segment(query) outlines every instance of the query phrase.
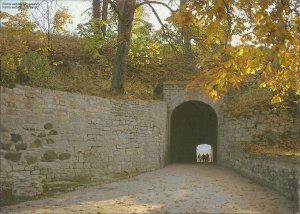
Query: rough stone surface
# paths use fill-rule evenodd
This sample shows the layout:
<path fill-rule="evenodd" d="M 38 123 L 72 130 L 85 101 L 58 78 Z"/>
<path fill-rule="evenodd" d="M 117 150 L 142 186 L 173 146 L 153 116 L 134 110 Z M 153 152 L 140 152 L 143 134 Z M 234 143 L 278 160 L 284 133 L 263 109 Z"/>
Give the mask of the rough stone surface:
<path fill-rule="evenodd" d="M 4 158 L 13 162 L 18 162 L 20 160 L 22 153 L 20 152 L 7 152 L 6 154 L 5 152 Z"/>
<path fill-rule="evenodd" d="M 54 144 L 55 143 L 53 139 L 46 139 L 47 144 Z"/>
<path fill-rule="evenodd" d="M 24 143 L 16 143 L 15 146 L 16 151 L 25 150 L 27 149 L 27 145 Z"/>
<path fill-rule="evenodd" d="M 217 152 L 218 164 L 234 169 L 241 174 L 257 182 L 267 186 L 294 200 L 298 200 L 300 194 L 297 194 L 298 188 L 297 184 L 300 178 L 300 158 L 289 158 L 271 157 L 266 155 L 258 156 L 253 156 L 249 155 L 244 151 L 234 149 L 241 143 L 249 142 L 250 143 L 259 140 L 266 141 L 260 143 L 265 144 L 267 140 L 271 145 L 277 141 L 279 136 L 289 135 L 296 140 L 297 126 L 297 118 L 286 111 L 282 111 L 274 113 L 266 109 L 254 112 L 252 116 L 246 118 L 240 117 L 234 117 L 223 111 L 226 100 L 222 100 L 215 102 L 209 99 L 206 95 L 189 93 L 186 92 L 184 82 L 178 83 L 170 82 L 164 84 L 163 94 L 168 106 L 168 116 L 170 121 L 174 109 L 182 103 L 192 100 L 200 101 L 210 105 L 215 111 L 218 117 L 218 135 Z M 166 147 L 166 154 L 170 154 L 170 138 Z M 168 155 L 165 156 L 169 159 Z"/>
<path fill-rule="evenodd" d="M 43 132 L 40 133 L 36 136 L 42 138 L 47 136 L 46 135 L 44 132 Z"/>
<path fill-rule="evenodd" d="M 40 139 L 36 139 L 30 144 L 30 148 L 38 148 L 42 146 L 42 141 Z"/>
<path fill-rule="evenodd" d="M 47 162 L 51 162 L 55 161 L 58 157 L 57 153 L 53 150 L 49 150 L 47 151 L 43 154 L 42 161 Z"/>
<path fill-rule="evenodd" d="M 287 129 L 293 133 L 297 131 L 296 119 L 284 112 L 273 114 L 269 112 L 260 112 L 248 118 L 237 118 L 227 115 L 223 111 L 223 101 L 214 102 L 205 95 L 186 93 L 184 83 L 172 83 L 164 85 L 163 93 L 165 101 L 138 102 L 106 99 L 43 89 L 38 89 L 25 86 L 18 86 L 14 89 L 10 89 L 1 87 L 1 114 L 0 125 L 7 130 L 0 135 L 1 144 L 0 153 L 0 177 L 1 189 L 11 188 L 14 176 L 20 172 L 30 175 L 44 175 L 46 181 L 62 180 L 77 177 L 88 177 L 92 178 L 111 177 L 121 174 L 139 173 L 149 171 L 163 167 L 169 162 L 170 146 L 169 131 L 171 115 L 174 109 L 181 104 L 190 100 L 198 100 L 211 106 L 215 111 L 218 118 L 218 151 L 217 155 L 218 164 L 232 168 L 245 176 L 274 189 L 286 196 L 293 199 L 297 198 L 297 184 L 299 180 L 299 159 L 249 156 L 242 151 L 236 152 L 233 147 L 242 142 L 251 142 L 258 139 L 259 135 L 269 130 L 273 133 L 284 133 Z M 30 145 L 39 137 L 41 142 L 47 141 L 43 146 L 17 151 L 16 145 L 22 143 Z M 51 162 L 45 161 L 44 154 L 51 150 L 54 157 Z M 59 160 L 64 152 L 70 154 L 70 158 L 63 161 Z M 45 125 L 49 123 L 54 124 L 53 129 L 45 129 Z M 3 147 L 3 146 L 12 143 L 12 147 Z M 277 140 L 271 135 L 271 141 Z M 27 157 L 37 157 L 34 160 Z"/>
<path fill-rule="evenodd" d="M 71 155 L 70 153 L 61 153 L 63 154 L 59 154 L 59 160 L 65 160 L 70 159 Z"/>
<path fill-rule="evenodd" d="M 218 143 L 217 158 L 220 163 L 224 158 L 225 153 L 223 148 L 225 144 L 224 139 L 222 134 L 223 130 L 223 99 L 216 102 L 210 99 L 207 95 L 203 94 L 195 93 L 187 93 L 185 89 L 186 85 L 186 82 L 165 82 L 163 88 L 163 97 L 167 104 L 168 108 L 168 121 L 171 121 L 172 114 L 175 109 L 180 105 L 186 102 L 191 101 L 199 101 L 209 105 L 215 112 L 217 116 L 218 126 Z M 165 156 L 167 161 L 170 161 L 170 139 L 166 142 Z M 172 126 L 170 123 L 168 127 Z M 170 132 L 170 127 L 169 130 Z"/>
<path fill-rule="evenodd" d="M 297 185 L 299 178 L 299 159 L 294 158 L 292 161 L 291 158 L 279 158 L 271 157 L 264 155 L 249 155 L 241 153 L 232 153 L 232 158 L 229 158 L 227 162 L 224 165 L 234 169 L 244 176 L 249 178 L 259 183 L 269 187 L 279 192 L 283 195 L 293 200 L 298 200 L 298 185 Z"/>
<path fill-rule="evenodd" d="M 7 130 L 0 122 L 0 132 L 7 132 Z"/>
<path fill-rule="evenodd" d="M 12 195 L 14 196 L 31 197 L 42 194 L 43 192 L 43 183 L 42 185 L 43 176 L 39 175 L 32 175 L 28 174 L 25 172 L 21 172 L 14 175 L 16 176 L 13 177 L 12 188 Z"/>
<path fill-rule="evenodd" d="M 7 150 L 1 149 L 0 162 L 1 171 L 0 176 L 1 189 L 10 189 L 16 173 L 25 172 L 31 175 L 45 175 L 45 182 L 68 179 L 78 177 L 113 178 L 114 173 L 139 173 L 164 167 L 164 144 L 167 138 L 167 123 L 166 104 L 160 101 L 150 102 L 138 102 L 119 100 L 112 100 L 96 97 L 22 86 L 18 85 L 15 89 L 1 88 L 1 116 L 0 123 L 7 131 L 0 134 L 1 144 L 11 143 L 11 137 L 15 141 L 28 144 L 28 149 L 15 153 L 15 143 Z M 58 158 L 51 162 L 45 162 L 43 158 L 44 153 L 49 150 L 55 151 Z M 12 155 L 4 155 L 9 152 L 14 153 L 13 157 L 5 158 Z M 61 155 L 65 153 L 71 154 L 67 160 L 68 155 Z M 12 137 L 10 133 L 17 134 Z"/>
<path fill-rule="evenodd" d="M 234 169 L 246 176 L 256 181 L 280 192 L 291 199 L 298 200 L 297 188 L 298 190 L 297 183 L 300 178 L 300 170 L 299 166 L 300 162 L 300 157 L 286 157 L 262 155 L 250 155 L 246 152 L 237 148 L 242 143 L 258 143 L 264 145 L 272 145 L 279 142 L 278 136 L 283 136 L 287 133 L 291 133 L 291 137 L 295 139 L 297 137 L 292 134 L 297 132 L 297 125 L 296 118 L 289 113 L 284 111 L 275 114 L 270 111 L 265 111 L 261 112 L 256 112 L 256 114 L 249 118 L 234 118 L 226 113 L 224 116 L 224 136 L 226 144 L 224 147 L 225 159 L 221 164 Z"/>
<path fill-rule="evenodd" d="M 12 145 L 12 143 L 0 143 L 0 149 L 5 150 L 10 150 L 10 149 Z"/>
<path fill-rule="evenodd" d="M 25 156 L 25 159 L 29 165 L 30 165 L 34 164 L 38 162 L 38 158 L 33 156 Z"/>
<path fill-rule="evenodd" d="M 55 130 L 51 130 L 48 135 L 58 135 L 58 132 Z"/>
<path fill-rule="evenodd" d="M 22 140 L 22 136 L 20 134 L 16 134 L 12 133 L 11 136 L 11 141 L 16 142 L 21 141 Z"/>
<path fill-rule="evenodd" d="M 298 179 L 298 208 L 300 211 L 300 179 Z"/>
<path fill-rule="evenodd" d="M 85 188 L 46 199 L 30 201 L 15 205 L 4 207 L 2 211 L 5 214 L 29 214 L 36 213 L 43 214 L 54 213 L 61 214 L 114 213 L 222 213 L 232 213 L 247 214 L 251 213 L 272 214 L 289 214 L 296 213 L 296 203 L 287 199 L 282 195 L 265 187 L 254 183 L 248 179 L 241 176 L 235 173 L 231 170 L 216 166 L 209 166 L 205 164 L 174 164 L 161 169 L 124 180 L 107 184 Z"/>
<path fill-rule="evenodd" d="M 52 123 L 46 123 L 44 126 L 45 129 L 52 129 L 53 127 Z"/>

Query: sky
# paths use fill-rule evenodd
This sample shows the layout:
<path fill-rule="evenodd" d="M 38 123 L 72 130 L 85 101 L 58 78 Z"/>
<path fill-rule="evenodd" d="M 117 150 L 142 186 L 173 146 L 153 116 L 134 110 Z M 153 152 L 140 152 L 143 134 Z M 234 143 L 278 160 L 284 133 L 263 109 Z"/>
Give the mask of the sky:
<path fill-rule="evenodd" d="M 69 9 L 72 15 L 73 19 L 72 18 L 73 23 L 68 26 L 67 29 L 72 32 L 77 30 L 76 29 L 78 24 L 87 22 L 88 21 L 88 17 L 87 13 L 83 14 L 87 9 L 91 8 L 91 0 L 57 0 L 57 5 L 56 9 L 62 8 L 63 7 Z M 16 7 L 15 8 L 14 3 L 18 3 L 22 0 L 0 0 L 0 10 L 12 14 L 16 14 L 18 11 Z M 163 22 L 168 16 L 170 16 L 170 11 L 163 6 L 159 5 L 155 4 L 157 5 L 153 5 L 160 17 Z M 160 25 L 156 18 L 152 12 L 150 12 L 150 16 L 148 21 L 152 23 L 155 29 L 159 29 Z M 39 13 L 37 9 L 32 8 L 31 7 L 30 12 L 33 16 L 40 16 L 40 11 Z M 25 0 L 26 3 L 33 3 L 37 2 L 37 0 Z M 158 0 L 168 3 L 170 1 L 168 0 Z M 172 6 L 176 8 L 176 5 Z"/>
<path fill-rule="evenodd" d="M 211 146 L 207 144 L 200 144 L 202 145 L 198 145 L 197 148 L 198 153 L 203 154 L 203 153 L 206 154 L 206 153 L 210 154 Z"/>

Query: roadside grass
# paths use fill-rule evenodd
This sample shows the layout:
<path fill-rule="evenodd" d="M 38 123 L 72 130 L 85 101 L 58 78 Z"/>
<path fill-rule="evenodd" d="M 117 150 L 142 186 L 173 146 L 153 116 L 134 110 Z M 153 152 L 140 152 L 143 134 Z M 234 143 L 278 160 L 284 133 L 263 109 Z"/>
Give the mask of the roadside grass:
<path fill-rule="evenodd" d="M 44 190 L 43 194 L 37 196 L 31 197 L 21 197 L 13 196 L 12 194 L 12 190 L 10 189 L 5 190 L 0 192 L 0 207 L 12 205 L 27 201 L 44 199 L 53 196 L 63 193 L 64 193 L 76 190 L 80 188 L 91 186 L 98 185 L 105 183 L 105 181 L 101 179 L 95 180 L 91 180 L 90 178 L 84 177 L 77 177 L 79 178 L 74 178 L 69 180 L 61 181 L 57 181 L 46 183 L 45 183 L 43 188 Z"/>
<path fill-rule="evenodd" d="M 109 183 L 120 180 L 132 177 L 140 174 L 140 172 L 130 173 L 126 171 L 118 172 L 114 173 L 110 176 L 95 179 L 87 177 L 76 177 L 68 180 L 58 181 L 49 182 L 44 184 L 43 189 L 44 189 L 43 194 L 37 196 L 31 197 L 17 197 L 12 195 L 12 190 L 8 189 L 0 192 L 0 207 L 13 205 L 19 203 L 28 201 L 45 199 L 50 197 L 54 197 L 61 194 L 77 190 L 82 188 L 94 186 Z"/>

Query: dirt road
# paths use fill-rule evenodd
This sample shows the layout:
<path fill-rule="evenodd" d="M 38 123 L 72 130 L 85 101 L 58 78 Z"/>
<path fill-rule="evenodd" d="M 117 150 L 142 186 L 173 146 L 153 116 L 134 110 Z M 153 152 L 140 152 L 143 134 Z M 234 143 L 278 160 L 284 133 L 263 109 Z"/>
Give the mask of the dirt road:
<path fill-rule="evenodd" d="M 253 183 L 230 170 L 220 167 L 212 165 L 190 164 L 174 164 L 159 170 L 147 173 L 125 180 L 79 190 L 43 200 L 31 201 L 8 207 L 4 207 L 2 211 L 4 213 L 32 214 L 37 213 L 101 213 L 273 213 L 294 213 L 296 204 L 292 202 L 275 192 L 269 189 Z"/>

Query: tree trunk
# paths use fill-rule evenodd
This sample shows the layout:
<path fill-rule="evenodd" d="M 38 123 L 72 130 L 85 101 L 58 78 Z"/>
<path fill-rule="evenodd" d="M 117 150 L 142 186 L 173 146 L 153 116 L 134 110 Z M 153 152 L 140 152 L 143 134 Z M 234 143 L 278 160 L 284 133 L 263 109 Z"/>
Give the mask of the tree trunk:
<path fill-rule="evenodd" d="M 112 90 L 113 93 L 120 94 L 124 93 L 124 86 L 126 74 L 127 63 L 128 57 L 128 53 L 130 46 L 131 32 L 133 23 L 135 7 L 136 0 L 117 0 L 117 4 L 120 15 L 118 18 L 118 37 L 117 42 L 118 44 L 117 49 L 116 56 L 113 69 Z"/>
<path fill-rule="evenodd" d="M 51 26 L 50 13 L 50 9 L 49 2 L 47 2 L 47 42 L 48 50 L 51 50 L 52 46 L 51 48 L 52 45 L 51 44 Z"/>
<path fill-rule="evenodd" d="M 182 29 L 183 50 L 183 54 L 185 58 L 189 59 L 193 56 L 192 52 L 191 43 L 191 38 L 188 30 L 186 26 L 183 26 Z M 182 7 L 187 1 L 188 0 L 180 0 L 180 7 Z"/>
<path fill-rule="evenodd" d="M 108 0 L 103 0 L 102 9 L 102 21 L 107 21 L 108 15 Z M 106 26 L 105 24 L 101 26 L 101 30 L 103 34 L 104 38 L 106 34 Z"/>
<path fill-rule="evenodd" d="M 100 0 L 93 0 L 92 4 L 93 10 L 93 18 L 96 19 L 100 19 L 101 14 L 100 7 L 101 7 Z"/>
<path fill-rule="evenodd" d="M 187 29 L 184 25 L 182 28 L 183 42 L 183 53 L 185 57 L 189 58 L 193 55 L 192 53 L 191 42 L 191 38 Z"/>

